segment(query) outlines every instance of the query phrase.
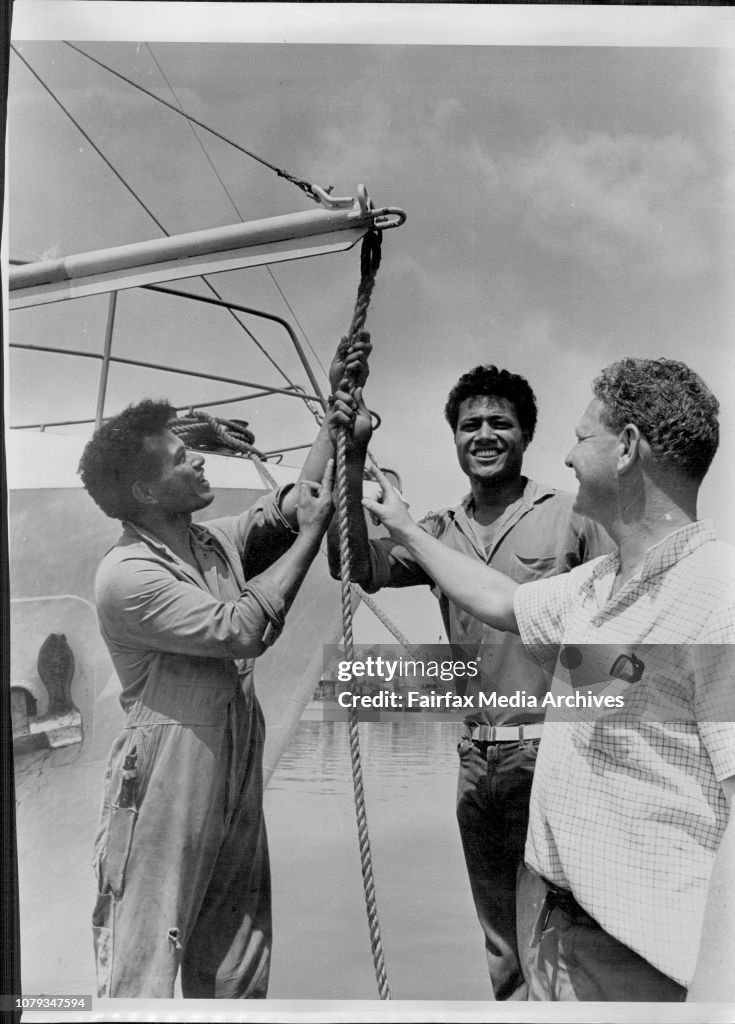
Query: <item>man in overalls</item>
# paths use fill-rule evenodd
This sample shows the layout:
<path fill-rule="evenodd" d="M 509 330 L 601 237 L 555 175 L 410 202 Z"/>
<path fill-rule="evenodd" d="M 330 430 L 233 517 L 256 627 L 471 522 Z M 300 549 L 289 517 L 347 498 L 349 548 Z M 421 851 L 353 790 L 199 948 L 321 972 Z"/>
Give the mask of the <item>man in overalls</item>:
<path fill-rule="evenodd" d="M 253 687 L 253 663 L 281 634 L 285 616 L 318 549 L 331 512 L 332 444 L 326 419 L 295 484 L 268 494 L 240 515 L 193 525 L 191 514 L 210 505 L 214 497 L 204 473 L 204 456 L 188 450 L 168 425 L 176 411 L 166 402 L 143 401 L 103 424 L 86 447 L 79 469 L 86 489 L 106 514 L 123 522 L 123 535 L 102 561 L 96 577 L 96 597 L 101 630 L 121 684 L 126 723 L 110 754 L 95 850 L 98 897 L 92 918 L 99 996 L 172 998 L 178 969 L 185 998 L 258 998 L 267 993 L 271 938 L 270 870 L 262 803 L 263 716 Z M 366 377 L 369 340 L 364 334 L 344 357 L 336 356 L 329 375 L 334 390 L 348 371 L 358 380 Z"/>

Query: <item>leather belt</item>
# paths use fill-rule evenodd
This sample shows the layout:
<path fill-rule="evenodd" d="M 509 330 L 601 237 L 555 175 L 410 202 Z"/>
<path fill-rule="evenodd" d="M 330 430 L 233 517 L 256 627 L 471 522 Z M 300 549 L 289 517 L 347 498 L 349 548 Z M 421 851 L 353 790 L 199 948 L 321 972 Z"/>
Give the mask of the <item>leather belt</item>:
<path fill-rule="evenodd" d="M 552 909 L 557 908 L 561 909 L 571 917 L 577 916 L 581 914 L 588 916 L 584 910 L 576 900 L 571 891 L 558 886 L 544 879 L 547 890 L 545 900 L 547 906 Z"/>
<path fill-rule="evenodd" d="M 469 725 L 470 737 L 473 741 L 494 743 L 499 742 L 515 742 L 533 739 L 540 739 L 542 735 L 543 722 L 526 725 L 510 725 L 506 726 L 482 725 Z"/>
<path fill-rule="evenodd" d="M 537 947 L 548 928 L 551 915 L 554 909 L 560 909 L 573 923 L 583 923 L 588 922 L 599 926 L 576 900 L 571 891 L 560 887 L 543 878 L 547 890 L 535 923 L 530 943 L 531 948 Z"/>

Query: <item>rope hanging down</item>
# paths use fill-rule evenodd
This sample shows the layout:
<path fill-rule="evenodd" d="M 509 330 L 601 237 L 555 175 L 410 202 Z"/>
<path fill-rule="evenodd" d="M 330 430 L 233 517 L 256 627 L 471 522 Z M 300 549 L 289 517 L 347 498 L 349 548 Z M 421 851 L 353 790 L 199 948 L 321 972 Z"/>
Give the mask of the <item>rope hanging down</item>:
<path fill-rule="evenodd" d="M 348 708 L 348 722 L 354 795 L 363 883 L 371 946 L 380 998 L 390 999 L 391 995 L 386 973 L 378 916 L 364 793 L 357 712 L 355 708 Z M 338 431 L 336 468 L 338 521 L 340 544 L 342 613 L 346 661 L 354 661 L 352 589 L 350 578 L 351 560 L 349 538 L 346 458 L 347 428 L 343 427 Z M 347 348 L 363 328 L 380 261 L 382 237 L 380 231 L 370 231 L 364 236 L 361 253 L 361 278 L 353 316 L 346 342 Z M 352 393 L 355 387 L 354 382 L 347 380 L 347 389 Z"/>

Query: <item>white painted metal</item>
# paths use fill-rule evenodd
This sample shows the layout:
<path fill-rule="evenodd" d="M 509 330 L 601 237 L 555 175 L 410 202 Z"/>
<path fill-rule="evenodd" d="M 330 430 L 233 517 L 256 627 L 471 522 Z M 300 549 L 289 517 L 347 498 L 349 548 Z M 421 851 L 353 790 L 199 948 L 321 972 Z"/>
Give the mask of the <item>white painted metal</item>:
<path fill-rule="evenodd" d="M 93 294 L 253 266 L 345 250 L 353 246 L 372 225 L 374 217 L 356 201 L 351 209 L 321 209 L 195 232 L 17 266 L 9 268 L 9 308 L 14 309 Z"/>

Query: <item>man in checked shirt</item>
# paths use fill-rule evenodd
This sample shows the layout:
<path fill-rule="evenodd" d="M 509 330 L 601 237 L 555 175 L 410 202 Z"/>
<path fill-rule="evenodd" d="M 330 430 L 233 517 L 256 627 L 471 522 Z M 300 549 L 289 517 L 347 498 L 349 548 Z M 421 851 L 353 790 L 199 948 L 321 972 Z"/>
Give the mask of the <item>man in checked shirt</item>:
<path fill-rule="evenodd" d="M 701 379 L 681 361 L 627 358 L 608 367 L 593 381 L 593 398 L 578 424 L 576 444 L 565 459 L 580 483 L 574 510 L 598 521 L 617 544 L 617 550 L 553 578 L 521 584 L 442 545 L 413 523 L 397 491 L 382 477 L 382 501 L 363 501 L 455 603 L 481 620 L 519 633 L 529 653 L 541 659 L 559 651 L 551 694 L 556 701 L 546 720 L 532 791 L 525 874 L 519 886 L 519 944 L 531 999 L 641 1001 L 733 1001 L 735 990 L 735 817 L 730 813 L 735 787 L 735 549 L 718 541 L 710 524 L 697 518 L 697 492 L 719 445 L 718 402 Z"/>

